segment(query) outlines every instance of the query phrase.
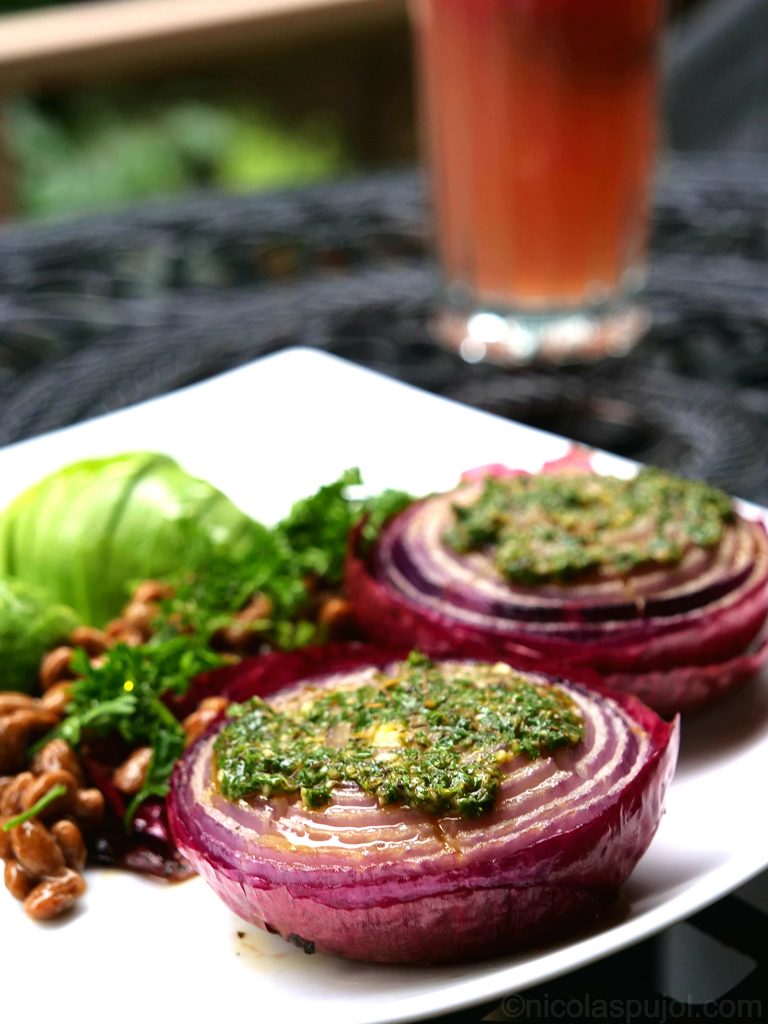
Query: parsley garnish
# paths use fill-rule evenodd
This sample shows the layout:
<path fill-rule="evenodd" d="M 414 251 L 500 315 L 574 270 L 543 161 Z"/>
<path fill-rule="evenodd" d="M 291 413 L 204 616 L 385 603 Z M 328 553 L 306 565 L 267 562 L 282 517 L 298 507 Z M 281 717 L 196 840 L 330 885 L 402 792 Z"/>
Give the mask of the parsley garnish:
<path fill-rule="evenodd" d="M 325 640 L 322 629 L 312 618 L 312 593 L 317 586 L 329 591 L 341 585 L 347 537 L 362 515 L 366 519 L 364 536 L 369 542 L 387 518 L 403 508 L 412 499 L 402 492 L 387 491 L 373 499 L 353 500 L 346 495 L 348 487 L 361 483 L 359 470 L 350 469 L 334 482 L 296 503 L 287 517 L 271 529 L 254 522 L 249 538 L 239 540 L 235 550 L 217 549 L 199 565 L 199 552 L 189 550 L 189 564 L 196 567 L 169 580 L 175 590 L 172 598 L 162 602 L 149 642 L 133 648 L 121 643 L 107 651 L 101 664 L 91 665 L 84 651 L 77 651 L 72 665 L 77 674 L 66 715 L 57 728 L 36 745 L 41 746 L 54 736 L 62 737 L 75 748 L 94 739 L 117 737 L 130 749 L 151 745 L 153 754 L 144 787 L 132 798 L 125 817 L 128 825 L 141 802 L 151 796 L 165 797 L 173 768 L 184 749 L 184 730 L 164 700 L 169 694 L 185 694 L 193 677 L 226 661 L 212 646 L 216 631 L 232 622 L 235 615 L 258 593 L 266 595 L 272 604 L 268 619 L 251 624 L 264 648 L 289 649 Z"/>

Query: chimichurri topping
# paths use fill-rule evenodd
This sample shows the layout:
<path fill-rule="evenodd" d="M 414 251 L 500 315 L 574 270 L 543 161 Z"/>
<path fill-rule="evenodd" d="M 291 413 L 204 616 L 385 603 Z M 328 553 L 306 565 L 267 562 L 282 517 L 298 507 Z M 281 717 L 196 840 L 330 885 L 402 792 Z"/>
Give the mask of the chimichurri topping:
<path fill-rule="evenodd" d="M 520 753 L 532 759 L 578 744 L 583 736 L 583 718 L 570 696 L 557 686 L 533 683 L 504 665 L 436 664 L 418 654 L 385 673 L 380 672 L 359 686 L 305 691 L 279 711 L 257 697 L 230 710 L 232 719 L 215 740 L 215 779 L 222 794 L 230 800 L 277 795 L 298 796 L 306 808 L 321 808 L 329 802 L 334 785 L 351 781 L 386 805 L 400 803 L 437 815 L 478 816 L 491 808 L 504 776 L 504 764 Z"/>
<path fill-rule="evenodd" d="M 720 541 L 725 523 L 734 518 L 730 497 L 705 483 L 680 479 L 655 468 L 644 468 L 630 481 L 596 474 L 538 475 L 486 479 L 480 496 L 468 505 L 455 504 L 455 521 L 445 534 L 446 543 L 459 553 L 488 551 L 498 571 L 511 582 L 531 584 L 567 579 L 591 570 L 610 574 L 625 574 L 638 566 L 651 563 L 675 564 L 691 546 L 712 547 Z"/>

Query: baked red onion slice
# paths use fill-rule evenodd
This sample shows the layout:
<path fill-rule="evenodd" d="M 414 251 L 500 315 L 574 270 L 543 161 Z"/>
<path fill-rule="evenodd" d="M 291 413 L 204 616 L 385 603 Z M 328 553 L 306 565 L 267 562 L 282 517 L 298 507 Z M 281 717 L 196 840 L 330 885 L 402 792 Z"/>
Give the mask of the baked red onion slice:
<path fill-rule="evenodd" d="M 584 715 L 585 737 L 577 747 L 531 761 L 521 755 L 510 761 L 492 810 L 477 818 L 437 817 L 403 806 L 379 806 L 376 799 L 349 783 L 338 784 L 326 809 L 311 811 L 285 796 L 233 802 L 223 799 L 212 781 L 212 749 L 217 727 L 189 750 L 175 772 L 169 804 L 170 820 L 177 846 L 235 913 L 302 946 L 357 959 L 382 962 L 444 962 L 499 953 L 596 914 L 610 902 L 647 847 L 657 827 L 677 754 L 678 723 L 665 723 L 633 697 L 613 696 L 534 676 L 533 681 L 564 687 Z M 314 686 L 369 679 L 374 670 L 369 651 L 335 653 L 324 676 L 311 678 Z M 272 673 L 254 662 L 230 673 L 239 697 L 273 691 Z M 286 671 L 276 654 L 270 666 L 282 681 Z M 300 668 L 301 654 L 290 655 L 290 673 Z M 316 658 L 309 657 L 310 674 L 316 670 Z"/>
<path fill-rule="evenodd" d="M 768 643 L 760 636 L 768 611 L 768 538 L 763 524 L 735 516 L 713 548 L 691 548 L 676 565 L 642 567 L 627 575 L 595 575 L 580 581 L 522 586 L 505 580 L 484 553 L 458 554 L 442 539 L 455 503 L 470 503 L 483 485 L 471 473 L 469 481 L 452 493 L 433 496 L 412 505 L 386 527 L 373 552 L 364 557 L 352 543 L 345 584 L 363 633 L 381 643 L 412 644 L 434 653 L 463 651 L 478 658 L 511 657 L 526 667 L 567 665 L 570 676 L 587 679 L 584 669 L 595 671 L 613 688 L 636 694 L 662 714 L 691 710 L 710 701 L 753 674 L 768 659 Z M 489 467 L 497 475 L 502 467 Z"/>

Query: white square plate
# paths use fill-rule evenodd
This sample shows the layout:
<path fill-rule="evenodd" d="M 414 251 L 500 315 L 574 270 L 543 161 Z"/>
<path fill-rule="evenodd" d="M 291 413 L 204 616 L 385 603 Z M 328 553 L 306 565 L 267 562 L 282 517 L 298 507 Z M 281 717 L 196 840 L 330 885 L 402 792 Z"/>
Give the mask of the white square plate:
<path fill-rule="evenodd" d="M 6 1010 L 31 1002 L 37 1019 L 80 1020 L 98 1017 L 110 1022 L 171 1019 L 187 1024 L 217 1021 L 343 1024 L 408 1021 L 499 997 L 579 967 L 640 940 L 712 902 L 768 865 L 768 839 L 759 807 L 768 770 L 768 679 L 759 679 L 684 725 L 681 758 L 659 832 L 622 893 L 626 916 L 576 941 L 476 964 L 436 968 L 390 968 L 361 965 L 301 951 L 236 919 L 199 879 L 173 887 L 112 871 L 89 871 L 89 891 L 83 910 L 67 921 L 43 927 L 31 923 L 4 889 L 0 894 L 0 949 Z M 566 452 L 565 440 L 460 406 L 311 350 L 293 349 L 171 395 L 0 451 L 0 507 L 43 474 L 78 458 L 138 449 L 166 450 L 191 471 L 212 481 L 257 518 L 270 522 L 284 515 L 292 502 L 357 464 L 369 491 L 398 486 L 417 494 L 451 487 L 465 468 L 499 461 L 533 470 Z M 612 456 L 598 455 L 598 469 L 627 475 L 631 465 Z"/>

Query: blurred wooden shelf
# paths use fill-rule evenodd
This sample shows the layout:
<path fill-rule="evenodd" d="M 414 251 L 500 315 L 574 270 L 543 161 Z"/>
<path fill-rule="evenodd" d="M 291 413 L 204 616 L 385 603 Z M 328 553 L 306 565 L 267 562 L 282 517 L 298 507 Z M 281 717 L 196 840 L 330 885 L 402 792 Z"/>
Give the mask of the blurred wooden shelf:
<path fill-rule="evenodd" d="M 165 62 L 225 54 L 229 50 L 269 46 L 296 37 L 357 28 L 403 16 L 404 0 L 110 0 L 99 3 L 93 2 L 0 17 L 0 92 L 10 92 L 36 85 L 83 80 L 93 75 L 133 73 L 145 66 L 152 67 Z"/>
<path fill-rule="evenodd" d="M 39 87 L 63 87 L 116 78 L 133 79 L 145 74 L 156 74 L 187 63 L 218 62 L 232 57 L 262 53 L 313 38 L 334 38 L 404 20 L 405 0 L 106 0 L 95 2 L 90 1 L 26 13 L 0 15 L 0 222 L 14 213 L 14 166 L 3 130 L 2 98 Z M 297 75 L 307 76 L 306 69 L 296 68 Z"/>

